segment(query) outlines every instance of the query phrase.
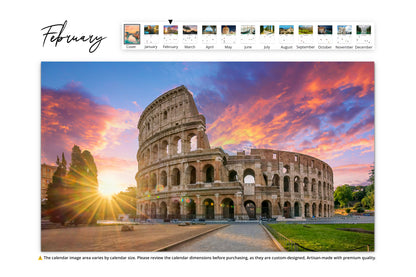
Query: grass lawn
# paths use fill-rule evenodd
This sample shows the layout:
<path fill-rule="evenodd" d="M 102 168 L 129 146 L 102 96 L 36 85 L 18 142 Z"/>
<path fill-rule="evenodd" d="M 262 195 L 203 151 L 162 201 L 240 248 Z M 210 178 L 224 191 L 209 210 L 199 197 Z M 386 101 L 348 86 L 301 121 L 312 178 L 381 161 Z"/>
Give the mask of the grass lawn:
<path fill-rule="evenodd" d="M 358 228 L 369 231 L 374 231 L 374 224 L 313 224 L 309 225 L 297 224 L 289 224 L 279 223 L 277 224 L 268 224 L 272 229 L 280 233 L 291 240 L 306 248 L 316 251 L 350 251 L 362 246 L 370 245 L 370 251 L 374 251 L 374 234 L 353 232 L 341 230 L 336 230 L 339 228 Z M 279 242 L 289 251 L 291 250 L 289 246 L 285 240 L 275 234 L 274 234 Z M 353 251 L 367 251 L 367 247 L 359 249 Z M 298 246 L 298 251 L 308 251 L 299 247 Z"/>

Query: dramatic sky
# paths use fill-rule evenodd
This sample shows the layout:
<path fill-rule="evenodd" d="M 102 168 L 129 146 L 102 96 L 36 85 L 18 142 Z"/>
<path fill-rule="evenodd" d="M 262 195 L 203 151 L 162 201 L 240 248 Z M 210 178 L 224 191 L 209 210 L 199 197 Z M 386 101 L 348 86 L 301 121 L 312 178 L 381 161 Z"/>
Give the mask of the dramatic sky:
<path fill-rule="evenodd" d="M 69 161 L 72 146 L 76 144 L 92 153 L 98 168 L 100 188 L 105 193 L 116 192 L 135 184 L 134 177 L 137 171 L 138 131 L 136 127 L 140 114 L 146 106 L 161 94 L 177 86 L 184 85 L 192 92 L 200 113 L 204 114 L 207 120 L 207 132 L 212 147 L 220 146 L 229 153 L 252 148 L 263 148 L 293 151 L 314 156 L 325 161 L 333 168 L 335 186 L 346 184 L 357 185 L 366 184 L 369 171 L 374 162 L 374 64 L 370 62 L 289 63 L 271 62 L 126 62 L 120 63 L 49 62 L 42 63 L 41 82 L 41 161 L 52 165 L 63 151 Z"/>

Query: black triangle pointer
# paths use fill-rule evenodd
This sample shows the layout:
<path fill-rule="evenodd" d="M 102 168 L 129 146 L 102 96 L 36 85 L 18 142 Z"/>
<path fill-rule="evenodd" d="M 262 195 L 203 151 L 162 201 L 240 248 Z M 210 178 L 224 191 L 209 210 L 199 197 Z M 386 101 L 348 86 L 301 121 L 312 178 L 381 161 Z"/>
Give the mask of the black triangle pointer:
<path fill-rule="evenodd" d="M 167 20 L 169 21 L 169 24 L 171 24 L 173 20 L 171 19 Z"/>

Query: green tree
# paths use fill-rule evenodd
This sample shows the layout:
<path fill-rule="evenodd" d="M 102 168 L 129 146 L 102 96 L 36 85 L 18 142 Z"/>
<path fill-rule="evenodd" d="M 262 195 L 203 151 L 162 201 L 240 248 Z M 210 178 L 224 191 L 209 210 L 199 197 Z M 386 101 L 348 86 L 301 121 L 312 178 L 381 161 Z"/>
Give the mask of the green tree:
<path fill-rule="evenodd" d="M 361 200 L 362 205 L 367 208 L 374 208 L 375 204 L 374 193 L 375 195 L 375 171 L 374 166 L 370 171 L 369 176 L 370 174 L 368 181 L 371 183 L 365 188 L 365 192 L 366 196 Z"/>
<path fill-rule="evenodd" d="M 50 221 L 52 222 L 64 224 L 66 220 L 68 209 L 65 205 L 66 199 L 66 185 L 65 180 L 67 171 L 66 170 L 66 162 L 65 157 L 63 152 L 61 162 L 58 156 L 56 163 L 58 166 L 56 170 L 53 175 L 52 182 L 48 184 L 47 195 L 47 204 L 46 202 L 47 209 L 47 213 L 50 217 Z"/>
<path fill-rule="evenodd" d="M 354 191 L 353 190 L 352 195 L 354 201 L 358 201 L 361 202 L 361 201 L 366 195 L 366 193 L 364 189 L 360 190 Z"/>
<path fill-rule="evenodd" d="M 68 195 L 68 205 L 70 205 L 70 220 L 76 224 L 81 223 L 92 223 L 96 222 L 96 216 L 99 202 L 98 191 L 97 169 L 93 157 L 89 151 L 85 150 L 82 152 L 78 145 L 73 145 L 71 157 L 71 163 L 66 180 L 69 192 Z"/>
<path fill-rule="evenodd" d="M 337 187 L 334 193 L 334 200 L 339 202 L 342 208 L 348 205 L 349 201 L 353 200 L 352 191 L 349 185 L 345 184 L 345 185 Z"/>

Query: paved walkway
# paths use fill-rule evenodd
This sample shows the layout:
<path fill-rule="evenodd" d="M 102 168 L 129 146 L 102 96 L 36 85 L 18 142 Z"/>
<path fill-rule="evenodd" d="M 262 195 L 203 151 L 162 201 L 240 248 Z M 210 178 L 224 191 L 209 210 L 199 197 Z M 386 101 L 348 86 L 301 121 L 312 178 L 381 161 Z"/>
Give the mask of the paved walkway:
<path fill-rule="evenodd" d="M 236 252 L 240 251 L 247 252 L 255 252 L 278 251 L 278 250 L 260 224 L 232 224 L 231 225 L 208 234 L 168 249 L 168 251 L 194 252 L 192 251 L 201 252 L 211 251 L 218 252 Z"/>
<path fill-rule="evenodd" d="M 206 232 L 225 225 L 217 224 L 179 226 L 175 224 L 158 224 L 152 225 L 144 224 L 142 225 L 134 225 L 134 231 L 124 232 L 121 231 L 121 226 L 76 227 L 72 228 L 53 229 L 41 231 L 41 250 L 44 251 L 154 251 L 172 244 Z"/>

